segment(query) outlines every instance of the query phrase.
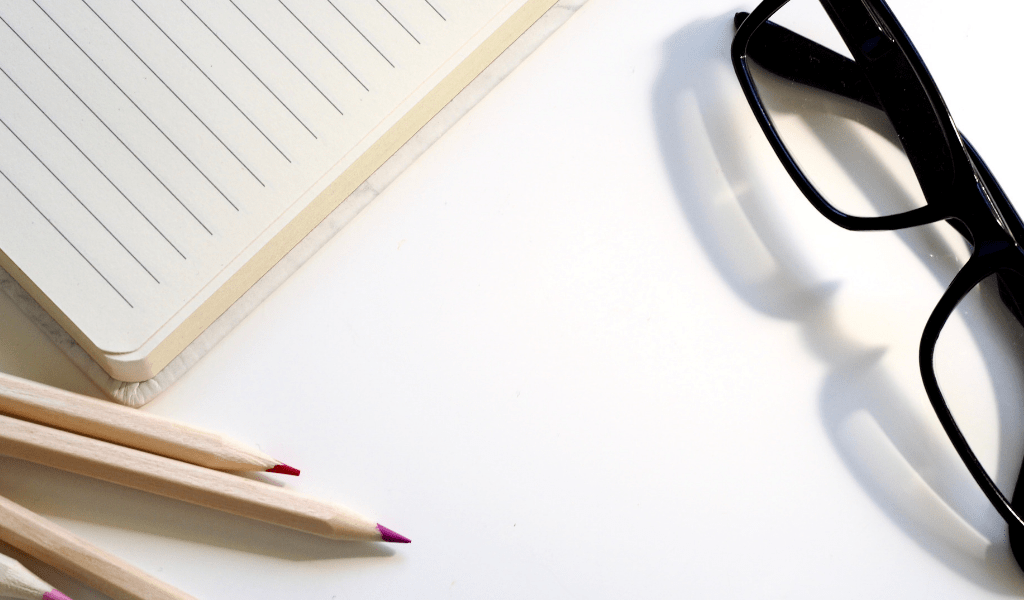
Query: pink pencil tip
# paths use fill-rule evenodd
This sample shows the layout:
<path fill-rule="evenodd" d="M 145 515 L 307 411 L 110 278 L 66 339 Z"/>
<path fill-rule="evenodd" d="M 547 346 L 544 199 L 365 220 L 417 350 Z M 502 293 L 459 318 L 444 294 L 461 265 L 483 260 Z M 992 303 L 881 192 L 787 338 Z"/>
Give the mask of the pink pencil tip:
<path fill-rule="evenodd" d="M 73 600 L 61 592 L 55 589 L 54 589 L 49 592 L 43 595 L 42 600 Z"/>
<path fill-rule="evenodd" d="M 266 472 L 274 473 L 297 476 L 300 475 L 300 470 L 284 464 L 280 464 L 266 470 Z"/>
<path fill-rule="evenodd" d="M 411 540 L 378 523 L 377 528 L 380 532 L 382 541 L 393 543 L 410 543 Z"/>

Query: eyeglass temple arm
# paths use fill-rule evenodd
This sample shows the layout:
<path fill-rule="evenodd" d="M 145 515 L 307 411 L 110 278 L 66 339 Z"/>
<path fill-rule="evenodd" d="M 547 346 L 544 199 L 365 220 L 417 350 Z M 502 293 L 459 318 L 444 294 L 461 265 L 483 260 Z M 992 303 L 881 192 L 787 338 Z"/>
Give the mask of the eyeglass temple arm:
<path fill-rule="evenodd" d="M 841 3 L 831 0 L 820 1 L 839 34 L 856 59 L 855 61 L 769 21 L 759 23 L 755 34 L 748 39 L 745 55 L 765 69 L 784 78 L 833 93 L 884 111 L 895 130 L 927 198 L 942 197 L 948 193 L 950 175 L 956 172 L 951 146 L 956 140 L 948 139 L 925 90 L 906 79 L 913 68 L 907 58 L 880 27 L 868 9 L 859 2 Z"/>
<path fill-rule="evenodd" d="M 783 78 L 853 100 L 881 110 L 882 106 L 856 62 L 768 20 L 759 27 L 758 35 L 748 48 L 749 56 L 761 67 Z M 1003 302 L 1019 322 L 1024 323 L 1024 308 L 1017 299 L 1024 298 L 1024 278 L 998 275 L 998 291 Z M 1003 207 L 1009 206 L 1007 199 L 982 159 L 967 139 L 963 138 L 964 143 L 986 186 L 993 194 L 995 203 Z M 947 222 L 966 239 L 971 242 L 971 235 L 960 221 L 951 220 Z M 740 12 L 735 15 L 734 24 L 738 28 L 748 14 Z"/>
<path fill-rule="evenodd" d="M 881 109 L 881 104 L 856 62 L 770 21 L 766 21 L 760 27 L 747 48 L 748 54 L 758 65 L 772 73 L 792 81 L 826 91 Z M 738 12 L 734 18 L 734 25 L 737 29 L 750 13 Z"/>
<path fill-rule="evenodd" d="M 885 110 L 859 65 L 853 60 L 770 21 L 766 21 L 758 27 L 757 35 L 753 37 L 747 48 L 748 55 L 756 64 L 770 72 L 791 81 L 835 94 L 880 110 Z M 960 221 L 950 220 L 949 224 L 970 242 L 973 237 Z M 738 28 L 750 13 L 738 12 L 734 18 L 734 27 Z M 913 163 L 915 157 L 909 156 Z"/>
<path fill-rule="evenodd" d="M 774 74 L 794 82 L 825 91 L 871 106 L 880 110 L 884 110 L 863 72 L 856 62 L 770 21 L 766 21 L 758 29 L 758 34 L 748 47 L 748 54 L 758 65 Z M 998 183 L 969 141 L 961 134 L 961 138 L 978 173 L 1015 238 L 1024 241 L 1024 227 Z M 972 243 L 972 237 L 963 224 L 951 219 L 949 223 L 968 241 Z M 738 28 L 749 13 L 741 12 L 735 15 L 734 24 Z"/>

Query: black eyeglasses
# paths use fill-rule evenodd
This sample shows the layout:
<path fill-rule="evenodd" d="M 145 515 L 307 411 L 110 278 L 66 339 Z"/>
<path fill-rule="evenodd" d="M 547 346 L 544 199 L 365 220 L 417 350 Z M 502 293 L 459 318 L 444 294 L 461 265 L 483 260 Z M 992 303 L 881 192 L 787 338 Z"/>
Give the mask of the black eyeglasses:
<path fill-rule="evenodd" d="M 837 225 L 850 230 L 894 230 L 946 221 L 967 241 L 971 255 L 949 285 L 928 320 L 921 338 L 919 360 L 925 391 L 945 431 L 970 473 L 1009 527 L 1011 547 L 1019 565 L 1024 566 L 1024 465 L 1017 480 L 1013 501 L 1009 501 L 983 467 L 956 422 L 939 385 L 934 364 L 937 340 L 959 303 L 985 280 L 994 277 L 1001 301 L 1017 321 L 1024 324 L 1024 225 L 977 152 L 957 129 L 934 82 L 902 27 L 883 0 L 818 0 L 836 36 L 835 50 L 767 20 L 791 0 L 765 0 L 749 14 L 737 13 L 732 55 L 735 70 L 750 106 L 773 149 L 799 189 L 819 212 Z M 861 161 L 859 172 L 877 175 L 849 182 L 849 170 L 835 167 L 837 162 Z M 889 169 L 890 161 L 906 161 L 908 177 L 899 178 L 899 169 Z M 814 116 L 794 118 L 805 110 Z M 857 115 L 857 125 L 851 125 L 850 115 Z"/>

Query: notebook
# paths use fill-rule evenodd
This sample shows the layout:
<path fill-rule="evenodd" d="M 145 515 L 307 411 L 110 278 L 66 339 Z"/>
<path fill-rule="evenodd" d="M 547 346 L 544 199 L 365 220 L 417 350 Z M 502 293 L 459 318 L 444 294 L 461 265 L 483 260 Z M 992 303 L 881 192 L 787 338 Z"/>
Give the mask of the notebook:
<path fill-rule="evenodd" d="M 554 0 L 322 0 L 312 3 L 281 0 L 155 1 L 141 0 L 21 0 L 0 6 L 0 164 L 0 263 L 93 360 L 117 381 L 148 381 L 169 363 L 549 7 Z"/>

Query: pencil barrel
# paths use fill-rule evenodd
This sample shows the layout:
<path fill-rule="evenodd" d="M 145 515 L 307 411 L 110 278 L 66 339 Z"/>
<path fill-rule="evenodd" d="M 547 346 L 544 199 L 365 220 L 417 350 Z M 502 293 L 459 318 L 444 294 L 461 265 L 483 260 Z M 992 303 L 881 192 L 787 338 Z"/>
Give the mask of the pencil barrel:
<path fill-rule="evenodd" d="M 0 415 L 0 454 L 202 506 L 338 540 L 381 541 L 377 524 L 346 508 L 264 483 L 217 471 Z"/>
<path fill-rule="evenodd" d="M 269 469 L 278 464 L 274 459 L 253 448 L 249 448 L 213 432 L 186 425 L 162 417 L 9 375 L 0 373 L 0 414 L 34 422 L 79 434 L 214 469 L 244 471 Z"/>
<path fill-rule="evenodd" d="M 94 546 L 4 497 L 0 497 L 0 540 L 117 600 L 196 600 L 194 597 L 155 578 L 122 560 Z"/>

